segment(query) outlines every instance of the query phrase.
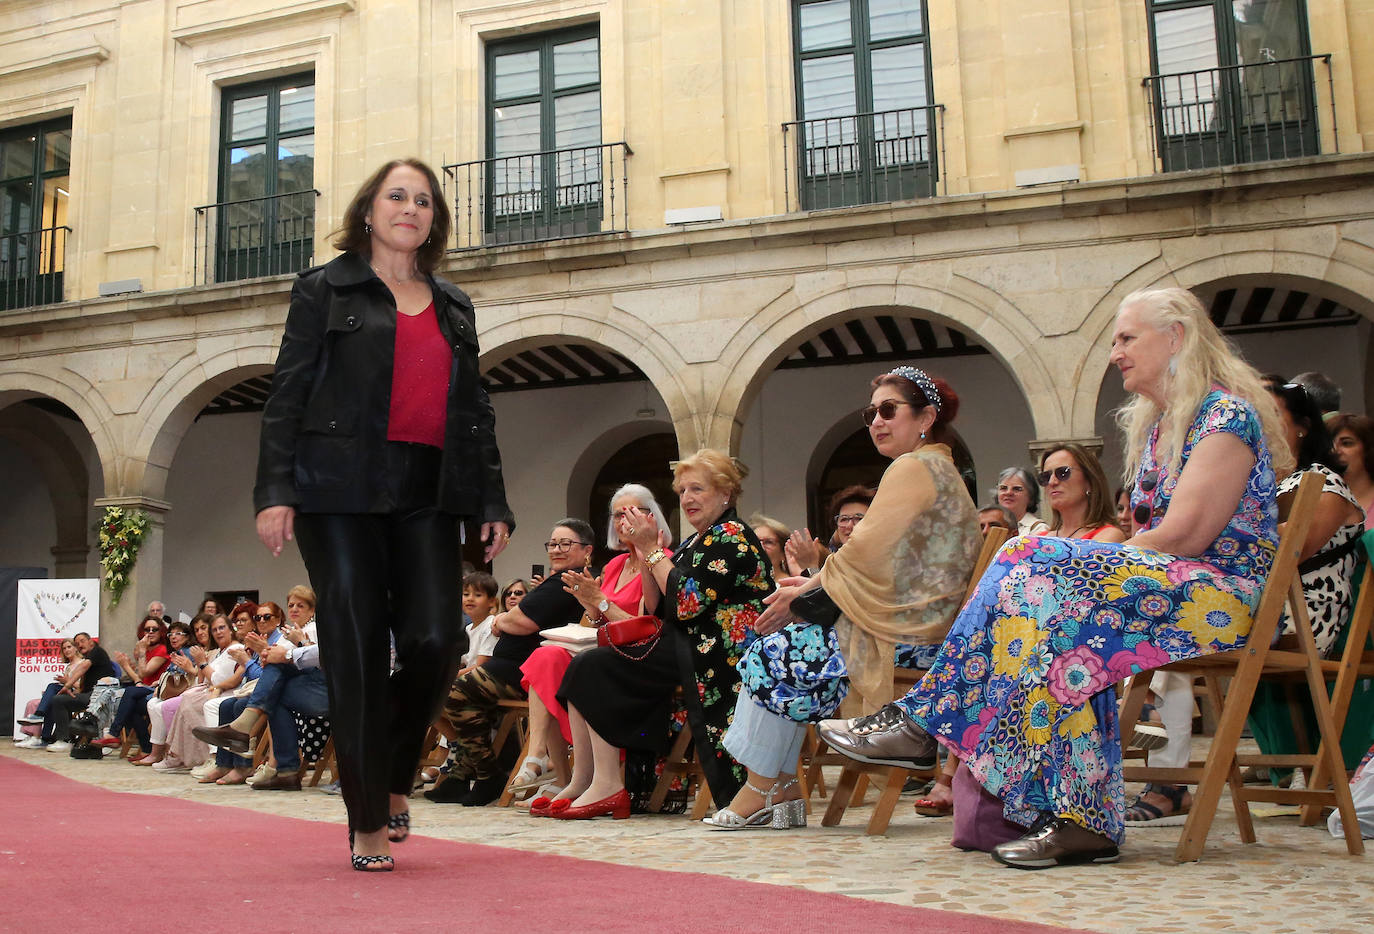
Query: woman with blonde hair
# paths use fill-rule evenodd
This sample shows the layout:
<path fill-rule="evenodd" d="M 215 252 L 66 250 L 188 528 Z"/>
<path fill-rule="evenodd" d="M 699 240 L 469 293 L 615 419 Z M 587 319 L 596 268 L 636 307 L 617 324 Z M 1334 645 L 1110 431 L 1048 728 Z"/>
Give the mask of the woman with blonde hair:
<path fill-rule="evenodd" d="M 754 625 L 773 586 L 770 564 L 752 531 L 734 510 L 746 470 L 725 453 L 705 448 L 674 465 L 674 484 L 683 514 L 695 530 L 670 558 L 659 544 L 659 527 L 648 511 L 629 507 L 617 526 L 618 537 L 644 556 L 644 607 L 663 621 L 659 633 L 639 645 L 599 647 L 575 656 L 556 696 L 569 712 L 575 751 L 573 781 L 547 804 L 547 816 L 565 819 L 630 816 L 630 801 L 620 770 L 620 749 L 628 747 L 666 753 L 674 688 L 681 686 L 699 762 L 716 803 L 723 808 L 744 782 L 744 770 L 722 747 L 740 683 L 735 666 L 754 637 Z"/>
<path fill-rule="evenodd" d="M 1043 536 L 1015 537 L 1003 548 L 956 619 L 931 671 L 909 694 L 865 721 L 818 732 L 833 748 L 863 761 L 900 765 L 932 763 L 937 743 L 964 761 L 975 779 L 1002 802 L 1005 818 L 1027 828 L 1026 836 L 991 847 L 996 860 L 1025 870 L 1119 859 L 1125 812 L 1114 683 L 1175 661 L 1231 650 L 1244 644 L 1278 545 L 1275 469 L 1285 473 L 1293 465 L 1276 403 L 1253 368 L 1232 353 L 1196 296 L 1175 288 L 1131 293 L 1118 308 L 1110 358 L 1133 397 L 1121 413 L 1133 483 L 1132 537 L 1122 544 Z"/>

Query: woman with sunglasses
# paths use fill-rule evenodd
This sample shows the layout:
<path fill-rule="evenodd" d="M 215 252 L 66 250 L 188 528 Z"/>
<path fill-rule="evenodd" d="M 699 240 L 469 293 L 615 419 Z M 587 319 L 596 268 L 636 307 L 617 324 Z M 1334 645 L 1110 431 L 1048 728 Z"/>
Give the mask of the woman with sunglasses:
<path fill-rule="evenodd" d="M 937 743 L 964 761 L 985 790 L 1001 799 L 1005 818 L 1029 829 L 1024 837 L 992 847 L 994 859 L 1024 869 L 1118 860 L 1125 815 L 1114 685 L 1117 680 L 1173 662 L 1243 646 L 1278 546 L 1275 468 L 1285 473 L 1292 465 L 1277 407 L 1253 368 L 1234 355 L 1195 295 L 1175 287 L 1129 294 L 1118 308 L 1110 358 L 1133 397 L 1119 414 L 1134 482 L 1132 538 L 1121 544 L 1042 536 L 1016 537 L 1005 545 L 958 616 L 930 673 L 905 697 L 849 730 L 820 728 L 820 734 L 834 749 L 864 761 L 907 766 L 933 762 Z"/>
<path fill-rule="evenodd" d="M 1078 443 L 1065 442 L 1051 446 L 1042 458 L 1038 484 L 1045 490 L 1052 512 L 1053 521 L 1045 535 L 1120 544 L 1127 537 L 1115 521 L 1116 513 L 1105 474 L 1096 456 Z"/>
<path fill-rule="evenodd" d="M 247 664 L 229 652 L 232 647 L 241 647 L 233 625 L 223 613 L 212 618 L 211 631 L 214 647 L 208 652 L 191 650 L 197 681 L 182 697 L 167 735 L 168 750 L 162 761 L 152 767 L 159 772 L 191 772 L 197 781 L 216 770 L 213 759 L 208 762 L 209 746 L 194 736 L 193 729 L 206 723 L 206 708 L 209 702 L 237 688 L 242 682 Z M 214 774 L 210 781 L 223 777 L 227 770 Z M 218 722 L 217 705 L 214 722 Z"/>
<path fill-rule="evenodd" d="M 109 735 L 94 742 L 99 745 L 117 745 L 123 728 L 132 728 L 138 738 L 141 750 L 146 754 L 151 751 L 146 712 L 146 704 L 168 663 L 169 652 L 166 625 L 160 616 L 150 614 L 140 623 L 139 634 L 132 657 L 122 651 L 114 653 L 114 659 L 125 675 L 134 683 L 123 691 L 115 716 L 109 728 Z"/>
<path fill-rule="evenodd" d="M 523 579 L 517 578 L 508 583 L 502 590 L 499 597 L 499 608 L 503 611 L 509 611 L 515 609 L 532 588 L 533 584 Z"/>
<path fill-rule="evenodd" d="M 883 474 L 870 508 L 844 544 L 812 578 L 785 578 L 756 625 L 760 637 L 739 662 L 742 685 L 724 747 L 749 770 L 747 783 L 727 806 L 707 821 L 713 829 L 784 828 L 805 825 L 804 806 L 796 789 L 795 768 L 807 724 L 831 715 L 848 693 L 855 714 L 878 710 L 892 698 L 894 660 L 900 654 L 915 667 L 928 667 L 961 603 L 980 545 L 977 511 L 945 442 L 960 401 L 949 385 L 915 367 L 901 366 L 872 380 L 871 404 L 861 412 L 876 450 L 893 461 Z M 800 620 L 794 611 L 798 598 L 813 599 L 821 587 L 840 613 L 833 622 Z"/>

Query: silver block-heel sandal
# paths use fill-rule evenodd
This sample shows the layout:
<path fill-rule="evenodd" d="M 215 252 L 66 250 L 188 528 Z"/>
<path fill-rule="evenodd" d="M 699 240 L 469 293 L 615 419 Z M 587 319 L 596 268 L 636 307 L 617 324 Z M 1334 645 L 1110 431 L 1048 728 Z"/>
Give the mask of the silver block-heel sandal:
<path fill-rule="evenodd" d="M 738 814 L 729 808 L 723 808 L 701 822 L 710 829 L 731 831 L 740 830 L 786 829 L 796 826 L 805 826 L 805 803 L 799 800 L 773 804 L 773 798 L 795 784 L 797 780 L 793 779 L 784 784 L 775 783 L 770 789 L 762 789 L 746 781 L 746 785 L 764 798 L 764 805 L 747 817 Z M 797 811 L 795 805 L 801 805 L 799 822 L 796 817 Z"/>

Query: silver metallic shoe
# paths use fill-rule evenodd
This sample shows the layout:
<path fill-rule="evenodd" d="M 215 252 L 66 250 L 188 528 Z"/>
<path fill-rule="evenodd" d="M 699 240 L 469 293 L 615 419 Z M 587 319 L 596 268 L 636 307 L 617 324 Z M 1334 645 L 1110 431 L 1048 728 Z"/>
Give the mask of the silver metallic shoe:
<path fill-rule="evenodd" d="M 932 769 L 936 762 L 937 743 L 934 738 L 894 704 L 888 704 L 870 716 L 858 718 L 850 729 L 830 729 L 824 724 L 818 727 L 818 735 L 834 750 L 859 761 L 873 764 L 924 770 Z"/>
<path fill-rule="evenodd" d="M 716 814 L 702 821 L 709 829 L 734 831 L 739 830 L 784 829 L 805 825 L 805 802 L 800 800 L 790 801 L 773 804 L 773 798 L 795 784 L 797 780 L 793 779 L 781 785 L 775 782 L 770 789 L 762 789 L 746 781 L 746 786 L 764 797 L 764 805 L 747 817 L 739 815 L 728 807 L 718 810 Z M 800 805 L 800 818 L 796 816 Z"/>

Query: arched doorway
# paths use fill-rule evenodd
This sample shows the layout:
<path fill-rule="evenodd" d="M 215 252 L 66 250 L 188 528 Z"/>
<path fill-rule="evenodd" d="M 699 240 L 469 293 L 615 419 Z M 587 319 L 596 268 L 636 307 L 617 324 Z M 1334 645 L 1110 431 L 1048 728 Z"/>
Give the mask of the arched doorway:
<path fill-rule="evenodd" d="M 96 554 L 88 531 L 93 519 L 90 504 L 97 491 L 92 489 L 92 477 L 101 477 L 92 441 L 78 415 L 59 401 L 45 397 L 31 397 L 0 408 L 0 487 L 6 491 L 7 507 L 0 516 L 0 566 L 44 567 L 53 578 L 82 578 L 94 573 Z"/>
<path fill-rule="evenodd" d="M 764 511 L 790 526 L 807 525 L 817 535 L 826 536 L 833 530 L 826 508 L 834 491 L 852 483 L 875 485 L 888 463 L 875 452 L 857 413 L 870 400 L 872 379 L 899 364 L 916 365 L 947 381 L 960 398 L 960 411 L 955 425 L 959 464 L 975 496 L 977 476 L 988 476 L 1009 463 L 1022 463 L 1034 430 L 1030 409 L 1012 372 L 974 336 L 931 313 L 911 308 L 884 307 L 851 310 L 818 324 L 778 351 L 783 357 L 772 372 L 759 378 L 755 398 L 741 422 L 739 455 L 753 471 L 745 483 L 744 512 Z"/>

